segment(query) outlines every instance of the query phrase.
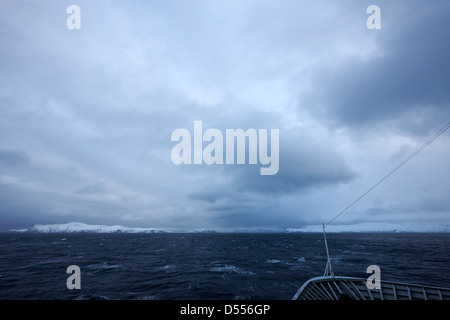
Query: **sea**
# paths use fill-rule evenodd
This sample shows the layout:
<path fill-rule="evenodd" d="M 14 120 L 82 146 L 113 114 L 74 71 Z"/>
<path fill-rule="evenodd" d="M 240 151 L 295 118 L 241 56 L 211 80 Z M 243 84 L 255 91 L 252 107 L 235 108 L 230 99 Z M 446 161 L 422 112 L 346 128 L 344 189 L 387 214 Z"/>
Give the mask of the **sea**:
<path fill-rule="evenodd" d="M 43 233 L 0 233 L 0 300 L 232 300 L 290 300 L 305 281 L 313 277 L 322 275 L 327 261 L 323 235 L 319 233 L 159 233 L 153 234 Z M 327 239 L 333 268 L 336 275 L 368 278 L 367 268 L 372 265 L 379 266 L 381 280 L 446 287 L 450 288 L 450 234 L 394 233 L 329 233 Z M 66 282 L 72 273 L 67 273 L 67 268 L 73 264 L 80 268 L 80 289 L 69 289 Z"/>

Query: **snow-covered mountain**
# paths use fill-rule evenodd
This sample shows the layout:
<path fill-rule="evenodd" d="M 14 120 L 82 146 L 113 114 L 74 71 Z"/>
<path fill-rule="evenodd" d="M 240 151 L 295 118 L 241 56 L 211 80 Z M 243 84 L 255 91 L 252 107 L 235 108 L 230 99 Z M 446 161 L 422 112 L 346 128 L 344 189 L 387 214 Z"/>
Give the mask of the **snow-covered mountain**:
<path fill-rule="evenodd" d="M 14 229 L 9 231 L 16 232 L 26 232 L 49 233 L 74 233 L 78 232 L 95 233 L 162 233 L 166 231 L 152 228 L 134 228 L 126 227 L 118 225 L 109 226 L 103 225 L 89 225 L 84 223 L 76 222 L 72 222 L 64 224 L 52 224 L 48 225 L 36 224 L 32 228 L 26 229 Z"/>
<path fill-rule="evenodd" d="M 217 233 L 217 231 L 208 229 L 197 229 L 195 230 L 189 232 L 191 233 Z"/>
<path fill-rule="evenodd" d="M 421 224 L 413 222 L 411 223 L 361 223 L 350 225 L 330 225 L 326 226 L 326 233 L 343 232 L 401 232 L 424 233 L 446 233 L 450 232 L 450 226 L 446 224 Z M 301 228 L 290 228 L 286 229 L 286 233 L 309 232 L 323 232 L 322 225 L 309 225 Z"/>
<path fill-rule="evenodd" d="M 132 233 L 164 233 L 168 232 L 197 233 L 216 233 L 217 231 L 210 229 L 178 230 L 164 230 L 153 228 L 125 227 L 120 225 L 106 226 L 108 225 L 91 225 L 79 222 L 71 222 L 64 224 L 51 224 L 45 225 L 41 224 L 37 224 L 30 228 L 24 229 L 13 229 L 8 231 L 13 232 L 55 233 Z M 418 233 L 437 232 L 446 233 L 450 232 L 450 225 L 441 225 L 409 223 L 400 224 L 382 223 L 361 223 L 352 225 L 329 225 L 325 228 L 328 233 L 339 232 L 420 232 Z M 288 228 L 283 231 L 289 233 L 314 232 L 322 232 L 322 225 L 309 225 L 301 228 Z M 240 232 L 235 230 L 234 232 Z"/>

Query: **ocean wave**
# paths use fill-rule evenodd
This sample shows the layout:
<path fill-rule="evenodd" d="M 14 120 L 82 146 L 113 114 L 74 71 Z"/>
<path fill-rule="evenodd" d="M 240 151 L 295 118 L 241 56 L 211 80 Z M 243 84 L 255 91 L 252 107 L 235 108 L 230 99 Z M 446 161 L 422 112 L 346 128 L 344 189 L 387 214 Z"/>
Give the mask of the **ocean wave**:
<path fill-rule="evenodd" d="M 150 296 L 146 296 L 138 297 L 137 300 L 157 300 L 157 296 L 156 295 L 152 295 Z"/>
<path fill-rule="evenodd" d="M 165 266 L 158 268 L 158 270 L 169 271 L 173 270 L 177 268 L 176 265 L 165 265 Z"/>
<path fill-rule="evenodd" d="M 209 269 L 210 272 L 216 272 L 231 273 L 235 273 L 241 275 L 254 275 L 254 273 L 250 271 L 244 270 L 233 265 L 225 265 L 223 266 L 217 266 Z"/>
<path fill-rule="evenodd" d="M 109 264 L 106 262 L 102 262 L 104 263 L 92 264 L 87 266 L 86 268 L 94 270 L 98 270 L 115 269 L 120 268 L 120 265 L 114 264 Z"/>
<path fill-rule="evenodd" d="M 91 296 L 84 294 L 82 294 L 74 298 L 74 300 L 110 300 L 109 298 L 103 295 L 99 296 Z"/>
<path fill-rule="evenodd" d="M 271 264 L 282 263 L 282 262 L 281 260 L 273 259 L 270 259 L 266 260 L 266 262 Z"/>
<path fill-rule="evenodd" d="M 16 269 L 25 269 L 44 266 L 48 264 L 54 264 L 67 263 L 67 259 L 65 258 L 49 258 L 51 259 L 47 259 L 36 262 L 34 262 L 21 266 L 16 267 Z"/>
<path fill-rule="evenodd" d="M 275 264 L 289 265 L 295 265 L 300 262 L 304 262 L 307 260 L 303 257 L 298 257 L 300 258 L 294 257 L 294 261 L 296 262 L 289 262 L 281 260 L 275 259 L 268 259 L 264 262 L 271 264 Z"/>

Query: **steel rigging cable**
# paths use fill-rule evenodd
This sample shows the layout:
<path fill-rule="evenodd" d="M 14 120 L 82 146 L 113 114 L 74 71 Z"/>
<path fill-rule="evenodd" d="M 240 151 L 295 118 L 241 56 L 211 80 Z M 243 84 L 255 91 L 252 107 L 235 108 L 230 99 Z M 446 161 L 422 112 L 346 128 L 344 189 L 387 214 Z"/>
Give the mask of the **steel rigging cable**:
<path fill-rule="evenodd" d="M 415 156 L 442 134 L 450 127 L 450 121 L 441 129 L 421 146 L 398 165 L 374 185 L 339 213 L 332 219 L 328 222 L 324 224 L 324 228 L 327 224 L 328 225 L 345 212 L 356 203 L 385 180 L 399 169 Z"/>

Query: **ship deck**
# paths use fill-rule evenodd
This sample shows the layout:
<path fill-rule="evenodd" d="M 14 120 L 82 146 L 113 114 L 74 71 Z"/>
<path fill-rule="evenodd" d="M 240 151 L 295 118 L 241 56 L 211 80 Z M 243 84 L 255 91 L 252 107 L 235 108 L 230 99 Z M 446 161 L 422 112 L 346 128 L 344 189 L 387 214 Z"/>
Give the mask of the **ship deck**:
<path fill-rule="evenodd" d="M 309 279 L 297 292 L 294 296 L 292 300 L 450 300 L 450 289 L 444 288 L 420 285 L 381 281 L 378 289 L 371 289 L 367 286 L 366 279 L 350 277 L 332 276 L 321 276 Z"/>

